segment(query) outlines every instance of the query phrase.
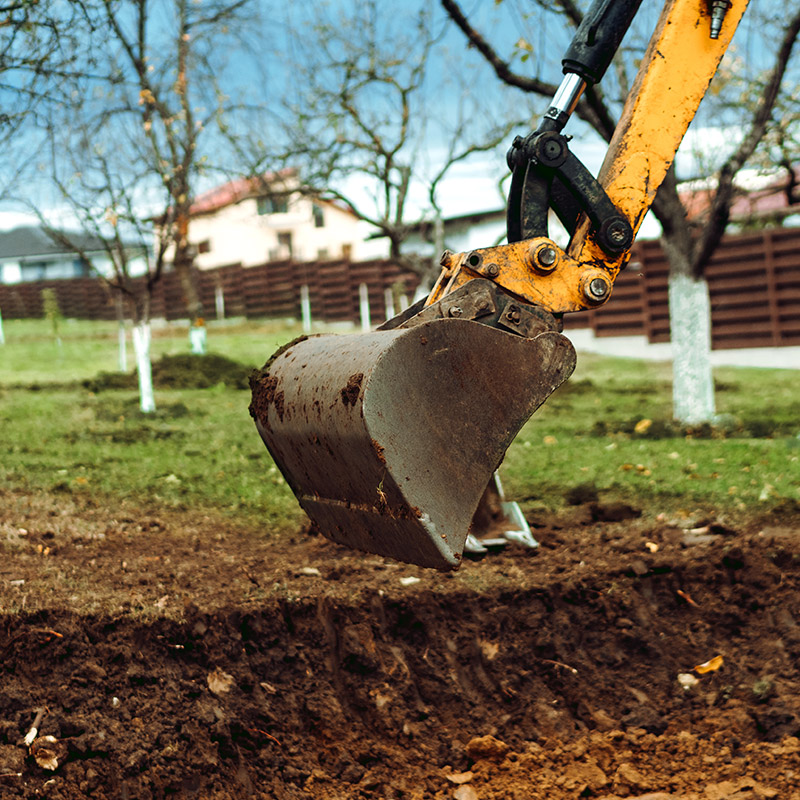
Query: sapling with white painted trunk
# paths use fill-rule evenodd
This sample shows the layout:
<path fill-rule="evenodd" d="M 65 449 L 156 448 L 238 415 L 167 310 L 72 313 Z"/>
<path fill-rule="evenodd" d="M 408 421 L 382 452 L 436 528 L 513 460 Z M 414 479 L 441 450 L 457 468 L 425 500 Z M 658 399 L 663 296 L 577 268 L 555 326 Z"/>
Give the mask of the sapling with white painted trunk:
<path fill-rule="evenodd" d="M 140 410 L 144 413 L 153 413 L 156 409 L 153 389 L 152 374 L 152 368 L 150 355 L 151 333 L 151 327 L 149 321 L 141 321 L 134 326 L 132 334 L 137 368 L 140 403 Z"/>

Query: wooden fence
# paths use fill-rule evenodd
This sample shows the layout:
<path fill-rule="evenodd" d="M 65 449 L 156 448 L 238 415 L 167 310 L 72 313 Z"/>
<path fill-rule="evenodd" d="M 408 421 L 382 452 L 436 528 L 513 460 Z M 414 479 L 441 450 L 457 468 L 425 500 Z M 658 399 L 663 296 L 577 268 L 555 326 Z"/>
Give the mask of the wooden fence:
<path fill-rule="evenodd" d="M 726 237 L 716 251 L 706 271 L 712 310 L 712 348 L 717 349 L 800 345 L 800 228 L 784 228 Z M 629 267 L 617 278 L 610 301 L 599 310 L 568 316 L 567 327 L 574 329 L 591 327 L 598 337 L 645 335 L 651 343 L 668 342 L 670 338 L 668 303 L 668 263 L 659 241 L 649 240 L 635 243 Z"/>
<path fill-rule="evenodd" d="M 707 270 L 712 306 L 712 336 L 714 349 L 745 347 L 800 345 L 800 228 L 786 228 L 724 238 Z M 384 291 L 399 282 L 410 297 L 417 285 L 417 277 L 391 261 L 364 262 L 330 261 L 315 263 L 276 262 L 248 268 L 233 265 L 197 273 L 205 312 L 213 317 L 216 291 L 221 287 L 227 316 L 266 317 L 300 317 L 300 287 L 308 284 L 314 320 L 358 320 L 358 284 L 368 284 L 373 323 L 382 320 L 385 314 Z M 596 311 L 568 315 L 567 328 L 591 327 L 598 336 L 645 335 L 651 343 L 669 341 L 668 294 L 668 264 L 658 241 L 637 242 L 629 268 L 619 276 L 609 303 Z M 54 288 L 63 314 L 67 317 L 113 319 L 116 313 L 112 296 L 99 280 L 87 278 L 0 286 L 0 310 L 5 318 L 42 316 L 41 289 Z M 187 316 L 177 275 L 168 272 L 157 286 L 153 300 L 153 316 L 175 319 Z"/>
<path fill-rule="evenodd" d="M 253 267 L 243 267 L 237 264 L 195 273 L 205 313 L 210 317 L 215 316 L 217 292 L 222 291 L 226 317 L 241 316 L 252 318 L 275 317 L 300 317 L 300 288 L 308 285 L 313 319 L 326 321 L 357 320 L 359 316 L 359 283 L 368 285 L 371 314 L 374 321 L 381 321 L 386 315 L 385 290 L 398 284 L 410 298 L 420 281 L 415 274 L 386 259 L 365 262 L 329 261 L 314 263 L 273 262 Z M 103 282 L 93 277 L 4 285 L 0 285 L 0 312 L 7 319 L 43 316 L 42 290 L 51 289 L 55 292 L 61 312 L 66 318 L 116 319 L 115 296 Z M 155 287 L 152 299 L 152 317 L 172 320 L 188 317 L 182 291 L 176 272 L 167 272 Z"/>

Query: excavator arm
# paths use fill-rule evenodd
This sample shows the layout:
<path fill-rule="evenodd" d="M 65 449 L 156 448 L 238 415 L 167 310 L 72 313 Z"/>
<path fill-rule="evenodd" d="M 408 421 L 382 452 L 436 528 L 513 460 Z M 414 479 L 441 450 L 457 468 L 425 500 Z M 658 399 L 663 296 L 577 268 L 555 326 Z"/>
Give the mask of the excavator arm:
<path fill-rule="evenodd" d="M 600 80 L 642 0 L 595 0 L 564 59 L 565 77 L 538 130 L 515 141 L 507 157 L 513 174 L 508 208 L 508 244 L 442 256 L 442 272 L 427 300 L 368 334 L 306 336 L 277 352 L 251 381 L 253 397 L 250 409 L 260 435 L 300 503 L 321 534 L 347 546 L 438 569 L 457 569 L 473 516 L 487 486 L 519 429 L 575 368 L 575 349 L 560 332 L 562 314 L 598 307 L 608 300 L 616 277 L 629 258 L 631 244 L 744 11 L 748 0 L 667 0 L 598 177 L 594 178 L 571 151 L 562 130 L 586 86 Z M 548 236 L 547 221 L 552 206 L 572 237 L 564 249 Z"/>
<path fill-rule="evenodd" d="M 560 133 L 587 84 L 599 81 L 641 0 L 599 0 L 588 13 L 564 59 L 565 77 L 539 129 L 526 139 L 516 139 L 508 157 L 513 173 L 508 212 L 508 244 L 456 254 L 445 253 L 442 258 L 442 272 L 426 303 L 431 304 L 475 278 L 488 279 L 514 297 L 553 313 L 574 312 L 598 307 L 609 299 L 615 279 L 630 258 L 630 247 L 745 10 L 747 0 L 708 3 L 704 0 L 671 0 L 666 3 L 596 180 L 569 149 L 568 137 Z M 547 237 L 547 214 L 554 207 L 572 236 L 566 250 Z"/>

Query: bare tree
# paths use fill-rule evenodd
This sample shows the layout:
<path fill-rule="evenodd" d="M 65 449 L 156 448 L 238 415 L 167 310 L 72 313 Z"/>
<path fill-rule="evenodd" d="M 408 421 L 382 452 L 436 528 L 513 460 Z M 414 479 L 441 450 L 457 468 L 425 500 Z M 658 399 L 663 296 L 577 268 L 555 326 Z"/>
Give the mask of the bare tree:
<path fill-rule="evenodd" d="M 0 177 L 5 187 L 12 187 L 20 177 L 27 159 L 18 155 L 15 136 L 23 125 L 34 122 L 35 115 L 45 113 L 50 101 L 57 101 L 58 92 L 53 90 L 57 83 L 74 75 L 80 61 L 87 53 L 88 38 L 82 32 L 91 28 L 83 4 L 77 0 L 68 0 L 56 7 L 48 3 L 9 0 L 0 4 L 0 26 L 3 32 L 0 39 L 0 141 L 4 150 L 3 162 L 0 168 Z"/>
<path fill-rule="evenodd" d="M 47 90 L 59 101 L 49 104 L 26 134 L 32 142 L 40 177 L 36 179 L 33 204 L 42 219 L 51 220 L 54 205 L 65 207 L 69 224 L 104 241 L 109 261 L 107 281 L 126 298 L 126 306 L 135 322 L 134 335 L 140 379 L 149 372 L 150 302 L 154 286 L 171 261 L 179 275 L 190 315 L 195 321 L 203 312 L 192 276 L 193 253 L 188 243 L 189 211 L 196 181 L 203 171 L 215 165 L 207 155 L 222 143 L 213 136 L 230 102 L 221 88 L 228 54 L 232 53 L 249 0 L 179 0 L 169 5 L 152 0 L 88 0 L 81 6 L 89 21 L 83 35 L 87 42 L 69 72 L 48 83 Z M 143 278 L 135 280 L 130 247 L 147 255 Z M 80 255 L 80 237 L 57 234 Z M 154 403 L 142 391 L 142 410 L 151 411 Z M 43 185 L 55 188 L 55 197 L 48 197 Z"/>
<path fill-rule="evenodd" d="M 763 94 L 736 124 L 745 134 L 718 170 L 708 213 L 701 226 L 689 219 L 680 198 L 674 165 L 669 171 L 655 198 L 652 209 L 663 230 L 662 238 L 670 266 L 670 317 L 674 357 L 673 381 L 674 417 L 689 424 L 713 420 L 715 414 L 713 381 L 710 363 L 710 308 L 704 270 L 725 232 L 735 194 L 735 177 L 756 151 L 773 122 L 773 111 L 784 86 L 784 79 L 800 29 L 800 9 L 791 15 L 783 20 L 772 65 L 765 71 Z M 521 75 L 472 24 L 456 0 L 441 0 L 442 5 L 454 23 L 490 66 L 500 81 L 534 95 L 550 98 L 555 87 L 548 83 Z M 607 141 L 611 140 L 619 105 L 608 101 L 597 86 L 587 92 L 577 109 L 577 114 Z M 583 15 L 574 0 L 557 0 L 553 5 L 561 17 L 560 24 L 575 29 Z M 617 60 L 618 83 L 623 88 L 629 84 L 624 63 Z"/>
<path fill-rule="evenodd" d="M 283 108 L 282 134 L 284 164 L 299 167 L 304 192 L 341 203 L 388 239 L 390 256 L 432 279 L 431 264 L 404 252 L 404 245 L 422 209 L 439 216 L 438 190 L 454 165 L 505 143 L 513 125 L 500 107 L 483 108 L 468 87 L 469 68 L 464 75 L 452 61 L 445 70 L 441 53 L 442 19 L 437 26 L 428 10 L 413 12 L 371 0 L 359 0 L 346 8 L 296 4 L 293 8 L 291 79 Z M 252 147 L 253 174 L 275 164 L 276 151 L 265 151 Z"/>
<path fill-rule="evenodd" d="M 749 163 L 769 176 L 776 178 L 775 183 L 781 186 L 785 197 L 786 212 L 792 213 L 792 206 L 800 205 L 800 68 L 795 68 L 792 75 L 786 75 L 776 100 L 772 115 L 762 140 Z M 770 90 L 771 72 L 761 72 L 753 76 L 748 75 L 743 63 L 745 59 L 737 59 L 730 79 L 731 91 L 717 98 L 718 113 L 735 115 L 743 106 L 752 110 L 759 108 L 763 98 Z M 782 211 L 767 220 L 771 223 L 782 223 Z M 775 176 L 776 169 L 783 174 Z"/>
<path fill-rule="evenodd" d="M 118 129 L 108 130 L 102 117 L 93 123 L 83 115 L 81 104 L 77 103 L 70 114 L 59 118 L 60 124 L 47 128 L 51 173 L 50 178 L 61 202 L 61 217 L 68 227 L 55 223 L 50 212 L 34 207 L 43 228 L 51 238 L 76 255 L 104 281 L 116 299 L 120 323 L 125 316 L 133 320 L 133 339 L 139 385 L 140 408 L 145 414 L 155 411 L 150 354 L 150 321 L 153 290 L 163 274 L 167 253 L 172 243 L 172 234 L 167 226 L 154 227 L 142 216 L 140 190 L 151 179 L 145 165 L 137 173 L 119 168 Z M 97 264 L 97 250 L 105 253 L 104 263 Z"/>
<path fill-rule="evenodd" d="M 193 255 L 188 236 L 194 184 L 205 164 L 199 138 L 225 113 L 226 96 L 220 87 L 223 55 L 229 51 L 250 0 L 201 0 L 197 2 L 178 0 L 166 7 L 152 0 L 138 0 L 126 4 L 113 0 L 101 0 L 101 17 L 110 34 L 108 49 L 113 64 L 110 115 L 124 115 L 140 125 L 139 134 L 129 136 L 133 147 L 130 155 L 141 159 L 161 185 L 166 209 L 157 223 L 171 237 L 171 259 L 180 278 L 189 314 L 194 320 L 202 316 L 202 304 L 192 275 Z"/>

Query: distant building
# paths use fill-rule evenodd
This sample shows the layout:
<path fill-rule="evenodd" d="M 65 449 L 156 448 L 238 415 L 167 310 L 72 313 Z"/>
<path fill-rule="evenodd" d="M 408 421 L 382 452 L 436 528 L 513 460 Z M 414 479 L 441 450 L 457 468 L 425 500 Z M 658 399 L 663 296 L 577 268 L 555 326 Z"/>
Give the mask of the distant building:
<path fill-rule="evenodd" d="M 369 244 L 365 242 L 370 227 L 343 205 L 310 196 L 303 191 L 295 170 L 288 169 L 280 172 L 252 178 L 237 179 L 199 195 L 191 206 L 190 214 L 189 239 L 195 250 L 195 265 L 202 270 L 235 263 L 251 266 L 282 260 L 313 261 L 344 258 L 355 261 L 377 256 L 374 244 L 368 253 Z"/>
<path fill-rule="evenodd" d="M 737 191 L 730 210 L 730 222 L 727 229 L 729 233 L 769 227 L 795 227 L 800 225 L 800 167 L 796 167 L 790 172 L 786 170 L 776 170 L 765 174 L 750 170 L 740 172 L 735 181 Z M 693 181 L 683 185 L 680 190 L 680 197 L 690 219 L 702 221 L 709 211 L 716 187 L 716 180 Z"/>
<path fill-rule="evenodd" d="M 465 252 L 473 249 L 492 246 L 504 240 L 506 232 L 506 213 L 504 209 L 494 209 L 445 218 L 442 222 L 445 248 L 455 252 Z M 440 253 L 434 253 L 436 233 L 434 221 L 424 220 L 413 225 L 408 236 L 403 244 L 403 252 L 416 254 L 422 256 L 439 258 Z"/>
<path fill-rule="evenodd" d="M 92 274 L 110 274 L 113 269 L 102 239 L 82 233 L 64 233 L 65 237 L 75 245 L 72 249 L 48 234 L 43 228 L 35 226 L 24 226 L 0 233 L 0 283 L 11 284 L 58 279 L 65 279 L 88 276 Z M 146 263 L 142 247 L 131 245 L 131 274 L 138 274 L 144 271 Z"/>
<path fill-rule="evenodd" d="M 737 194 L 732 205 L 728 233 L 779 226 L 788 227 L 800 226 L 800 166 L 790 174 L 785 171 L 765 175 L 748 172 L 737 179 Z M 505 243 L 506 227 L 506 209 L 494 209 L 450 217 L 443 219 L 444 248 L 458 253 Z M 702 220 L 709 210 L 717 182 L 709 180 L 689 182 L 681 186 L 680 197 L 690 219 Z M 413 225 L 403 245 L 403 252 L 425 257 L 438 257 L 439 253 L 434 253 L 435 226 L 433 221 L 425 220 Z M 569 236 L 551 209 L 548 216 L 549 235 L 560 247 L 567 247 Z M 662 229 L 649 214 L 646 223 L 639 232 L 638 240 L 659 238 Z"/>
<path fill-rule="evenodd" d="M 444 248 L 457 252 L 467 252 L 474 249 L 490 247 L 506 242 L 506 209 L 500 208 L 443 218 Z M 434 253 L 435 225 L 433 221 L 425 220 L 415 224 L 403 245 L 403 252 L 426 256 L 437 256 L 441 254 Z M 551 211 L 549 222 L 551 238 L 562 246 L 567 244 L 568 238 L 563 228 Z"/>

